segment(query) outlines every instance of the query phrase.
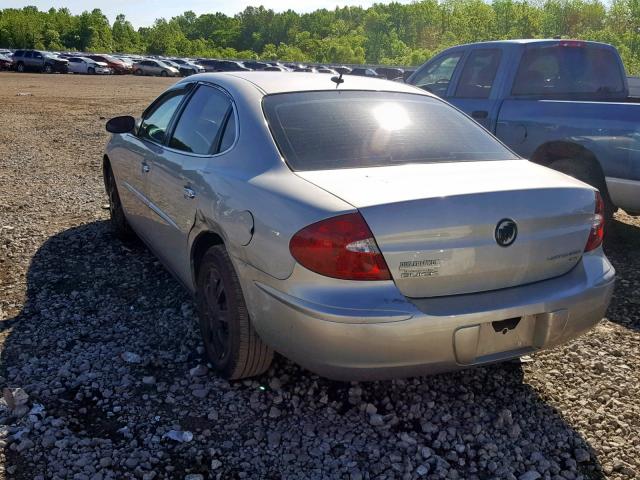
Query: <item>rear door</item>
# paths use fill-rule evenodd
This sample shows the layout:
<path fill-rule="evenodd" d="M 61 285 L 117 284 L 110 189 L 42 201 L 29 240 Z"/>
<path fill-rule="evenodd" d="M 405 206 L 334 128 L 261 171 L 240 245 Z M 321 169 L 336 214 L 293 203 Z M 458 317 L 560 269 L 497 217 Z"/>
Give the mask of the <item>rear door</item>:
<path fill-rule="evenodd" d="M 498 48 L 479 48 L 471 50 L 464 60 L 460 74 L 451 94 L 446 97 L 448 101 L 465 112 L 490 131 L 494 131 L 500 103 L 496 86 L 499 70 L 502 63 L 502 50 Z"/>
<path fill-rule="evenodd" d="M 156 252 L 176 274 L 188 283 L 190 279 L 190 267 L 188 247 L 188 235 L 194 223 L 199 201 L 204 195 L 205 186 L 201 180 L 201 172 L 215 164 L 218 156 L 225 153 L 219 149 L 227 149 L 227 143 L 223 141 L 223 132 L 233 112 L 231 99 L 225 92 L 211 85 L 199 84 L 192 84 L 195 90 L 178 114 L 177 119 L 172 127 L 172 131 L 163 148 L 151 152 L 152 162 L 149 193 L 155 213 L 153 225 L 153 245 Z"/>

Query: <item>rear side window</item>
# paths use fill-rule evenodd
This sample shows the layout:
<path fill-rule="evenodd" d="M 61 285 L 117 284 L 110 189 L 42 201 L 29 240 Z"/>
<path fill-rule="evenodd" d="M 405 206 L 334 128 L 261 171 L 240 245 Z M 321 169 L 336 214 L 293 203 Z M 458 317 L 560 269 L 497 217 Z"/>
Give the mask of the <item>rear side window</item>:
<path fill-rule="evenodd" d="M 178 121 L 169 145 L 170 147 L 187 152 L 199 154 L 212 154 L 217 152 L 220 138 L 226 121 L 232 110 L 230 99 L 218 89 L 201 84 L 192 96 L 181 115 Z"/>
<path fill-rule="evenodd" d="M 185 90 L 176 90 L 167 93 L 159 99 L 145 112 L 144 117 L 138 132 L 138 135 L 142 138 L 148 139 L 161 144 L 164 143 L 169 125 L 173 116 L 185 95 Z"/>
<path fill-rule="evenodd" d="M 338 91 L 288 93 L 266 96 L 263 101 L 264 111 L 275 140 L 290 168 L 296 171 L 385 166 L 404 164 L 513 159 L 518 158 L 485 130 L 456 109 L 437 99 L 422 95 L 386 92 L 360 91 Z"/>
<path fill-rule="evenodd" d="M 478 49 L 473 50 L 465 62 L 455 94 L 455 97 L 462 98 L 488 98 L 495 79 L 500 62 L 501 56 L 501 50 L 497 49 Z"/>
<path fill-rule="evenodd" d="M 512 91 L 513 96 L 523 96 L 530 95 L 554 97 L 560 95 L 571 95 L 588 97 L 606 97 L 607 95 L 624 93 L 624 87 L 623 80 L 617 57 L 611 49 L 585 44 L 581 42 L 568 42 L 564 44 L 527 48 L 521 60 Z"/>

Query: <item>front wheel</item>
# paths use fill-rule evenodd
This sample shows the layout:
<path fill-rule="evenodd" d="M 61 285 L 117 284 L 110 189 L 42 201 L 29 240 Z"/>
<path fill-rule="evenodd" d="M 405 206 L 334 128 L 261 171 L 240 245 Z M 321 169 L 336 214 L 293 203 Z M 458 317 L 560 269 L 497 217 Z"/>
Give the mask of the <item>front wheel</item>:
<path fill-rule="evenodd" d="M 90 75 L 94 75 L 95 73 L 95 69 L 93 67 L 89 67 L 88 70 L 88 74 Z"/>
<path fill-rule="evenodd" d="M 116 236 L 122 240 L 129 240 L 134 237 L 134 233 L 126 219 L 113 173 L 110 167 L 106 167 L 105 176 L 105 186 L 109 200 L 110 221 L 112 229 Z"/>
<path fill-rule="evenodd" d="M 24 73 L 25 71 L 25 67 L 23 63 L 21 62 L 19 62 L 16 67 L 16 70 L 20 73 Z"/>
<path fill-rule="evenodd" d="M 254 328 L 250 319 L 237 275 L 234 267 L 224 246 L 217 245 L 211 247 L 204 255 L 198 270 L 196 299 L 202 336 L 207 356 L 216 371 L 225 379 L 237 379 L 259 375 L 268 369 L 273 359 L 273 350 L 262 342 Z"/>
<path fill-rule="evenodd" d="M 143 73 L 141 69 L 136 69 L 134 72 L 135 75 L 137 76 L 141 76 Z"/>
<path fill-rule="evenodd" d="M 51 65 L 48 64 L 44 66 L 44 73 L 51 74 L 53 71 L 53 69 Z"/>
<path fill-rule="evenodd" d="M 169 76 L 168 75 L 167 71 L 163 70 L 162 72 L 161 70 L 160 76 L 165 77 Z"/>

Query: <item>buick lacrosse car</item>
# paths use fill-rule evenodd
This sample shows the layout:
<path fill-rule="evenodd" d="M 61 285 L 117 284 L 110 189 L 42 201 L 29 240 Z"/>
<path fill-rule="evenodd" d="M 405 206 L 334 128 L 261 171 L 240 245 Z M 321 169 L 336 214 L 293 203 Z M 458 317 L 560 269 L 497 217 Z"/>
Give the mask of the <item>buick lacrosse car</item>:
<path fill-rule="evenodd" d="M 437 97 L 411 86 L 378 79 L 269 72 L 232 72 L 194 75 L 174 84 L 147 108 L 140 119 L 120 116 L 109 121 L 106 129 L 113 133 L 102 162 L 113 228 L 122 238 L 136 234 L 195 296 L 206 354 L 220 375 L 232 379 L 257 375 L 269 368 L 274 350 L 316 373 L 334 379 L 364 380 L 428 374 L 514 358 L 568 341 L 596 325 L 605 313 L 614 286 L 614 270 L 601 250 L 604 224 L 602 200 L 595 189 L 571 177 L 521 159 L 471 119 Z"/>

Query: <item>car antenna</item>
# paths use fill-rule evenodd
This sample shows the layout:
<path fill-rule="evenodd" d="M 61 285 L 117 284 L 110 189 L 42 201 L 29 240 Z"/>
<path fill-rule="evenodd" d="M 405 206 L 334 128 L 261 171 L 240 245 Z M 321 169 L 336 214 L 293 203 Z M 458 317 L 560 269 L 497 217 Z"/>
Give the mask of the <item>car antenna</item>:
<path fill-rule="evenodd" d="M 344 79 L 342 78 L 343 74 L 343 72 L 342 72 L 338 75 L 340 76 L 333 76 L 331 79 L 332 82 L 336 83 L 336 90 L 340 84 L 344 83 Z"/>

